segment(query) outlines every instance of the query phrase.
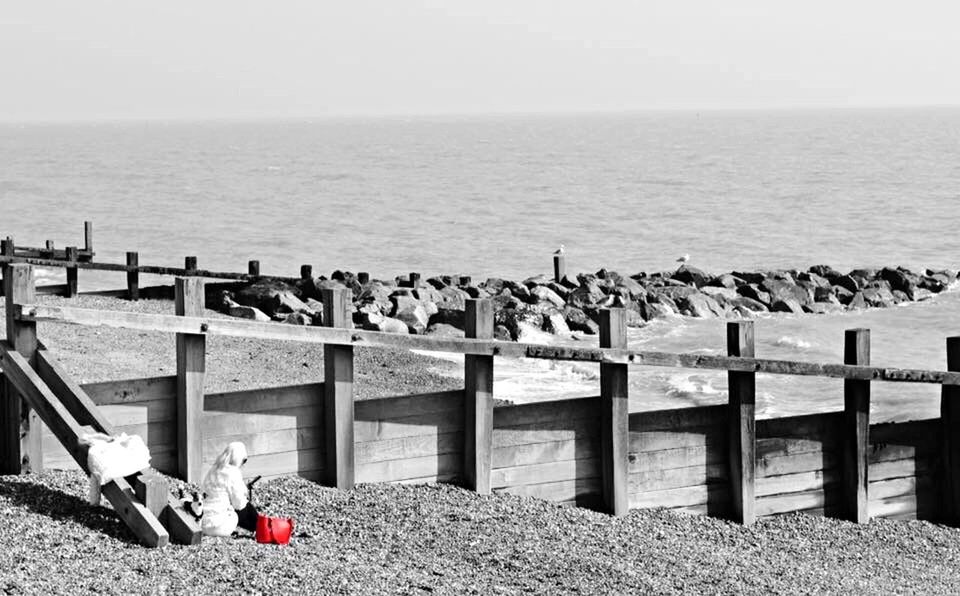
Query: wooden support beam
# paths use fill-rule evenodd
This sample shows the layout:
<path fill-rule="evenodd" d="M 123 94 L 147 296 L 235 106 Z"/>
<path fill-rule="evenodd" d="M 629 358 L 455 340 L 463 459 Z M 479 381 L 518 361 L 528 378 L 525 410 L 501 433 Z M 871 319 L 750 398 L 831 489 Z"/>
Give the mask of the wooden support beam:
<path fill-rule="evenodd" d="M 308 264 L 303 264 L 300 268 L 300 279 L 312 279 L 313 275 L 313 269 L 312 265 Z"/>
<path fill-rule="evenodd" d="M 409 278 L 410 286 L 408 287 L 415 288 L 419 288 L 420 284 L 421 277 L 420 273 L 414 272 L 409 273 Z"/>
<path fill-rule="evenodd" d="M 493 420 L 494 401 L 493 396 L 493 356 L 467 355 L 465 361 L 464 473 L 465 487 L 481 494 L 489 494 L 491 490 Z M 492 300 L 466 300 L 465 311 L 465 334 L 467 338 L 478 339 L 492 339 L 494 331 L 494 310 Z"/>
<path fill-rule="evenodd" d="M 45 245 L 43 251 L 43 256 L 46 258 L 54 258 L 56 252 L 55 248 L 54 241 L 49 239 L 45 241 Z"/>
<path fill-rule="evenodd" d="M 132 487 L 137 498 L 151 513 L 159 519 L 169 503 L 169 481 L 153 469 L 148 469 L 127 479 Z"/>
<path fill-rule="evenodd" d="M 369 283 L 370 279 L 370 276 L 368 272 L 359 272 L 357 275 L 357 281 L 362 285 Z"/>
<path fill-rule="evenodd" d="M 472 283 L 472 277 L 470 276 L 465 275 L 459 277 L 459 286 L 463 287 L 470 286 Z"/>
<path fill-rule="evenodd" d="M 0 397 L 0 470 L 5 474 L 42 471 L 43 461 L 39 417 L 22 398 L 15 386 L 5 379 L 2 384 L 2 393 Z M 23 357 L 33 367 L 37 348 L 36 323 L 17 319 L 15 305 L 35 301 L 35 286 L 32 266 L 16 264 L 6 268 L 4 276 L 4 286 L 6 317 L 6 335 L 8 344 Z"/>
<path fill-rule="evenodd" d="M 93 223 L 89 221 L 84 221 L 84 231 L 85 251 L 91 253 L 93 252 Z"/>
<path fill-rule="evenodd" d="M 259 277 L 260 275 L 260 260 L 250 260 L 248 263 L 248 276 Z"/>
<path fill-rule="evenodd" d="M 126 253 L 126 265 L 131 268 L 126 272 L 127 280 L 127 296 L 128 300 L 136 301 L 139 300 L 140 291 L 139 282 L 139 271 L 137 268 L 139 264 L 139 252 L 131 251 Z"/>
<path fill-rule="evenodd" d="M 844 380 L 843 470 L 843 518 L 856 523 L 865 523 L 869 521 L 868 498 L 869 415 L 870 399 L 870 381 L 862 380 Z M 866 329 L 851 329 L 845 331 L 844 363 L 854 365 L 870 365 L 870 331 Z"/>
<path fill-rule="evenodd" d="M 601 385 L 601 432 L 602 494 L 604 507 L 608 513 L 619 516 L 625 515 L 629 512 L 628 485 L 629 415 L 628 390 L 628 364 L 600 363 Z M 627 345 L 626 312 L 621 308 L 600 310 L 600 347 L 625 349 Z"/>
<path fill-rule="evenodd" d="M 78 269 L 75 265 L 66 267 L 66 283 L 67 287 L 66 296 L 70 298 L 76 297 L 78 292 Z M 79 256 L 78 247 L 72 246 L 66 248 L 65 256 L 67 261 L 71 263 L 77 263 Z"/>
<path fill-rule="evenodd" d="M 951 386 L 943 385 L 941 396 L 941 447 L 942 451 L 943 521 L 948 524 L 956 526 L 960 525 L 960 386 Z M 948 337 L 946 341 L 947 353 L 947 370 L 952 371 L 960 371 L 960 337 Z"/>
<path fill-rule="evenodd" d="M 197 256 L 186 256 L 184 262 L 184 269 L 188 272 L 193 272 L 197 270 Z"/>
<path fill-rule="evenodd" d="M 36 369 L 40 377 L 79 425 L 92 427 L 95 431 L 112 435 L 114 431 L 111 423 L 82 388 L 66 372 L 54 356 L 41 345 L 36 354 Z"/>
<path fill-rule="evenodd" d="M 202 334 L 190 334 L 178 333 L 176 337 L 177 367 L 177 439 L 178 473 L 181 478 L 189 482 L 198 483 L 202 481 L 202 428 L 201 423 L 204 395 L 206 337 Z M 180 316 L 202 316 L 204 308 L 204 281 L 198 278 L 176 278 L 175 283 L 175 313 Z"/>
<path fill-rule="evenodd" d="M 324 420 L 326 444 L 326 485 L 346 490 L 353 488 L 355 479 L 353 378 L 353 346 L 324 345 Z M 344 288 L 322 290 L 323 320 L 325 327 L 352 328 L 352 291 Z"/>
<path fill-rule="evenodd" d="M 728 376 L 729 397 L 728 402 L 729 457 L 731 492 L 731 519 L 747 526 L 755 522 L 755 489 L 756 443 L 755 420 L 755 372 L 729 371 Z M 755 357 L 754 325 L 752 321 L 727 322 L 727 347 L 728 357 Z"/>
<path fill-rule="evenodd" d="M 556 254 L 553 256 L 554 274 L 554 281 L 559 284 L 566 275 L 565 255 L 561 254 Z"/>

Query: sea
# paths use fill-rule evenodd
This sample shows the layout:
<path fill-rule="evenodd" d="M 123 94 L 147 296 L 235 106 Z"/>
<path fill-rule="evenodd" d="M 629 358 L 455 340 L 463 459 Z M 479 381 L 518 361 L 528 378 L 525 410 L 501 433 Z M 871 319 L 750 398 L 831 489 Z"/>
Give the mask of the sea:
<path fill-rule="evenodd" d="M 311 264 L 318 275 L 342 269 L 384 278 L 412 272 L 520 279 L 552 271 L 552 252 L 563 243 L 569 273 L 614 270 L 624 274 L 672 270 L 679 255 L 690 254 L 690 264 L 708 271 L 799 269 L 822 263 L 841 269 L 888 266 L 940 269 L 960 267 L 960 107 L 862 110 L 695 111 L 300 119 L 259 121 L 150 121 L 0 124 L 0 236 L 12 236 L 20 245 L 83 245 L 83 221 L 93 221 L 96 259 L 122 263 L 125 251 L 139 250 L 141 264 L 182 266 L 184 255 L 196 255 L 201 269 L 245 271 L 248 259 L 258 259 L 265 274 L 296 275 L 301 264 Z M 945 369 L 945 337 L 960 334 L 960 292 L 950 291 L 928 301 L 890 308 L 826 315 L 764 315 L 756 321 L 757 356 L 840 363 L 845 328 L 870 328 L 873 365 Z M 496 366 L 495 394 L 503 399 L 526 401 L 599 393 L 598 369 L 584 364 L 499 359 Z M 727 398 L 724 372 L 631 367 L 631 406 L 638 410 L 721 403 Z M 757 381 L 759 417 L 768 417 L 842 409 L 842 380 L 760 375 Z M 630 330 L 630 346 L 639 349 L 723 354 L 725 321 L 675 317 Z M 872 420 L 905 420 L 939 415 L 939 387 L 874 382 Z M 81 272 L 81 290 L 123 287 L 122 274 Z M 40 272 L 46 282 L 58 282 L 63 271 Z M 546 334 L 535 341 L 559 341 Z"/>

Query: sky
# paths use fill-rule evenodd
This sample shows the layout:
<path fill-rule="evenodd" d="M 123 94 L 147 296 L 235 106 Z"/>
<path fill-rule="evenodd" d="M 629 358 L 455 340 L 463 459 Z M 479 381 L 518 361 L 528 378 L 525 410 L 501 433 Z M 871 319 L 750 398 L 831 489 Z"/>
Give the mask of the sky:
<path fill-rule="evenodd" d="M 137 119 L 258 118 L 523 112 L 559 112 L 661 109 L 733 109 L 960 105 L 960 4 L 944 1 L 772 0 L 590 0 L 477 0 L 221 1 L 0 0 L 0 121 Z"/>

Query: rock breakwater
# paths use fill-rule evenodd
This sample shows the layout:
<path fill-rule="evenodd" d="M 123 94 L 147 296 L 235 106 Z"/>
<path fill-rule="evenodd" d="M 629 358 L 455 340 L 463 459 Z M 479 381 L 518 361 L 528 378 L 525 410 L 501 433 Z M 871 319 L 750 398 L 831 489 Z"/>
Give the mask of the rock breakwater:
<path fill-rule="evenodd" d="M 437 276 L 421 281 L 416 274 L 388 280 L 371 280 L 365 275 L 335 270 L 331 277 L 307 277 L 293 284 L 266 277 L 227 289 L 217 288 L 207 295 L 208 306 L 236 317 L 301 325 L 323 325 L 322 289 L 347 288 L 353 293 L 353 324 L 363 329 L 393 333 L 433 334 L 456 337 L 463 336 L 465 302 L 469 299 L 491 299 L 495 307 L 495 338 L 520 341 L 531 335 L 544 332 L 564 337 L 598 334 L 600 309 L 620 306 L 626 310 L 628 326 L 639 327 L 654 319 L 674 316 L 748 318 L 764 312 L 805 313 L 821 314 L 853 309 L 882 308 L 929 299 L 957 282 L 957 271 L 913 271 L 903 268 L 857 269 L 844 273 L 822 264 L 805 270 L 735 271 L 715 275 L 685 264 L 674 271 L 626 276 L 606 269 L 555 280 L 542 275 L 518 281 L 493 277 L 478 283 L 466 276 Z"/>

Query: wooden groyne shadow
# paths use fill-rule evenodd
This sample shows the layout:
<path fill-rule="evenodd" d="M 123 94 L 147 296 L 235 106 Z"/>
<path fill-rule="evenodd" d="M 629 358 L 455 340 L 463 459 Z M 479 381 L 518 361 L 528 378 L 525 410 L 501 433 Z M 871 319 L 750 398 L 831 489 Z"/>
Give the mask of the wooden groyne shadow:
<path fill-rule="evenodd" d="M 719 517 L 727 517 L 730 509 L 730 496 L 728 458 L 727 405 L 717 405 L 632 413 L 629 422 L 629 499 L 631 508 L 664 508 L 683 513 L 706 514 Z"/>
<path fill-rule="evenodd" d="M 869 508 L 871 517 L 887 517 L 895 519 L 916 519 L 938 521 L 938 511 L 942 510 L 940 475 L 942 471 L 941 440 L 942 424 L 939 419 L 893 423 L 871 424 L 868 456 L 869 470 Z"/>
<path fill-rule="evenodd" d="M 539 498 L 563 504 L 598 509 L 602 506 L 601 479 L 599 397 L 587 397 L 526 404 L 497 406 L 494 411 L 491 486 L 494 491 Z"/>

